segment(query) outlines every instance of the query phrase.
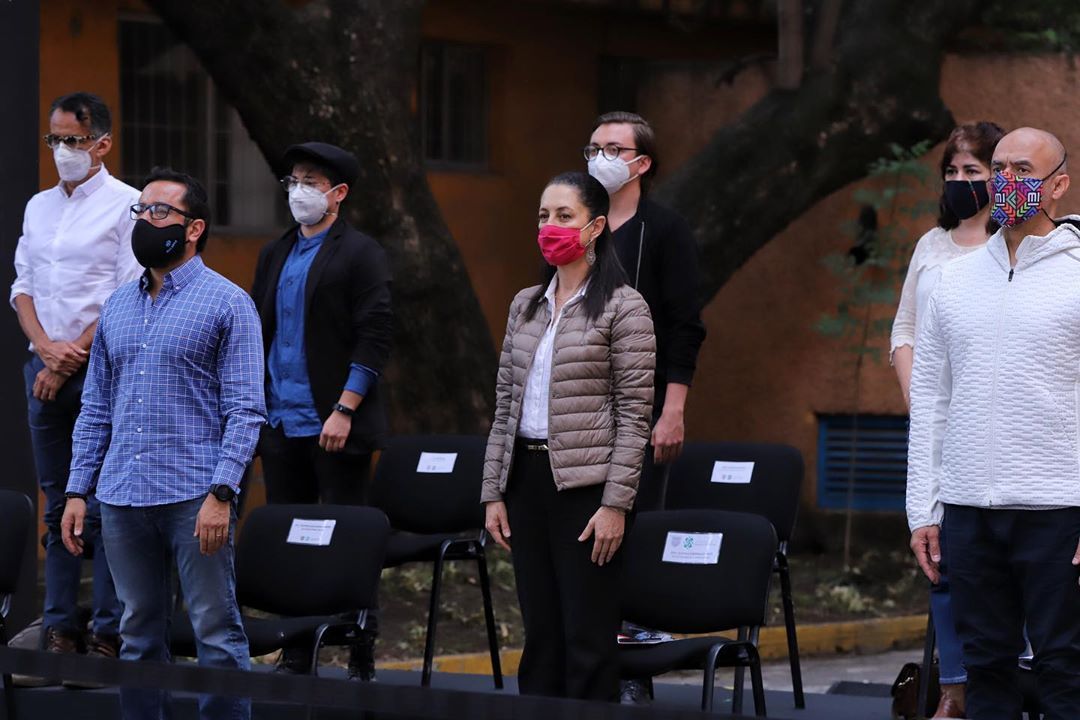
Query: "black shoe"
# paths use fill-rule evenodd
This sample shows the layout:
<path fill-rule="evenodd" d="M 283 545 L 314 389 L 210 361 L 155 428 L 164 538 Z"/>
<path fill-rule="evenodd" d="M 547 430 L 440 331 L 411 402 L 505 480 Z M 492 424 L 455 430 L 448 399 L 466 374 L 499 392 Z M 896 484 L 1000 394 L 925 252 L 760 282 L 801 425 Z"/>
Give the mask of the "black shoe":
<path fill-rule="evenodd" d="M 291 647 L 292 648 L 283 648 L 274 667 L 274 672 L 278 673 L 293 674 L 301 675 L 310 673 L 311 665 L 311 653 L 308 649 Z"/>
<path fill-rule="evenodd" d="M 620 704 L 631 705 L 650 705 L 652 701 L 647 681 L 636 680 L 625 680 L 620 682 Z"/>

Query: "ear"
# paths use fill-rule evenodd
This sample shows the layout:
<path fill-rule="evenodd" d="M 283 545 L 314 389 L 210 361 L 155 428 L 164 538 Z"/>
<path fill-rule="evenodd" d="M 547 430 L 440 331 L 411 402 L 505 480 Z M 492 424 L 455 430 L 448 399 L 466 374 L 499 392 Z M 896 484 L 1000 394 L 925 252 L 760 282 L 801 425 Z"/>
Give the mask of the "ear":
<path fill-rule="evenodd" d="M 186 238 L 187 242 L 196 242 L 206 228 L 206 222 L 202 219 L 194 219 L 187 225 Z"/>
<path fill-rule="evenodd" d="M 337 186 L 331 191 L 330 198 L 340 205 L 348 195 L 350 189 L 347 184 L 342 183 Z"/>
<path fill-rule="evenodd" d="M 637 161 L 637 175 L 642 176 L 648 172 L 652 165 L 652 159 L 649 155 L 644 155 Z"/>
<path fill-rule="evenodd" d="M 111 134 L 105 134 L 99 141 L 91 151 L 92 155 L 99 161 L 106 155 L 109 153 L 113 146 L 113 139 Z"/>
<path fill-rule="evenodd" d="M 603 231 L 606 226 L 607 220 L 606 216 L 598 216 L 594 221 L 591 231 L 589 242 L 589 244 L 596 241 Z"/>
<path fill-rule="evenodd" d="M 1051 194 L 1051 198 L 1056 201 L 1060 199 L 1067 191 L 1070 185 L 1070 177 L 1066 174 L 1062 173 L 1056 178 L 1057 182 L 1054 189 Z"/>

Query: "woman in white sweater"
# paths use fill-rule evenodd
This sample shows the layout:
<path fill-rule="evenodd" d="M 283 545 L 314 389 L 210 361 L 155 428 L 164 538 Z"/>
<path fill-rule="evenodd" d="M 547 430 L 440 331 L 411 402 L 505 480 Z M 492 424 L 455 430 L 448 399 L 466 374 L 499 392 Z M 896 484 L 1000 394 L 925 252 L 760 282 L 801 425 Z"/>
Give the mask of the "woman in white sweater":
<path fill-rule="evenodd" d="M 910 406 L 910 386 L 914 347 L 927 302 L 945 263 L 983 246 L 997 227 L 990 219 L 991 204 L 987 184 L 994 147 L 1004 134 L 1003 129 L 991 121 L 959 125 L 952 131 L 946 143 L 941 163 L 944 185 L 941 197 L 938 224 L 919 239 L 909 265 L 892 331 L 891 356 L 906 403 Z M 942 547 L 941 578 L 938 584 L 931 586 L 931 606 L 937 639 L 940 665 L 941 700 L 933 718 L 964 718 L 964 688 L 967 679 L 951 606 L 945 566 L 944 547 Z"/>

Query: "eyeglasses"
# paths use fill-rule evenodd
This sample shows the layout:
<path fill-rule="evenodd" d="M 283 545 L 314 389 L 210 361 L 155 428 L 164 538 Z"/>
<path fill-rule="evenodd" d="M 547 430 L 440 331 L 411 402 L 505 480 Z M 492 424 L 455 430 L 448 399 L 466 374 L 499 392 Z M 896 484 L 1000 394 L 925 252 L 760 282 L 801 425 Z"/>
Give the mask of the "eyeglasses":
<path fill-rule="evenodd" d="M 153 203 L 151 204 L 139 203 L 130 206 L 130 217 L 135 220 L 144 213 L 149 213 L 150 217 L 155 220 L 163 220 L 167 218 L 169 214 L 174 212 L 189 220 L 197 219 L 191 215 L 175 207 L 165 203 Z"/>
<path fill-rule="evenodd" d="M 53 134 L 48 134 L 42 137 L 46 145 L 51 149 L 56 149 L 61 143 L 72 149 L 83 143 L 97 139 L 104 136 L 94 134 L 82 136 L 68 135 L 70 136 L 61 136 Z"/>
<path fill-rule="evenodd" d="M 294 188 L 299 185 L 312 188 L 318 188 L 325 181 L 306 178 L 301 179 L 290 175 L 283 177 L 278 180 L 286 192 L 290 191 Z"/>
<path fill-rule="evenodd" d="M 630 150 L 640 152 L 638 148 L 632 147 L 620 146 L 614 143 L 609 143 L 602 146 L 594 144 L 586 145 L 583 149 L 583 154 L 586 160 L 593 160 L 601 151 L 607 160 L 616 160 L 624 150 Z"/>

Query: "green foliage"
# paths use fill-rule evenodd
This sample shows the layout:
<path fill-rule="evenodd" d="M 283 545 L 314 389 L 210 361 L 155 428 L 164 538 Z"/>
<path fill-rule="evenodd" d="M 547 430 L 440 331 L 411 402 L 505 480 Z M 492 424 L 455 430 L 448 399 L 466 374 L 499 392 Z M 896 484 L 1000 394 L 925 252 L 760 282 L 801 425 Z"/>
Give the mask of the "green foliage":
<path fill-rule="evenodd" d="M 912 197 L 913 191 L 922 191 L 933 179 L 933 171 L 919 160 L 932 148 L 930 141 L 922 141 L 907 149 L 895 143 L 890 145 L 890 155 L 876 160 L 869 168 L 870 187 L 859 188 L 852 195 L 865 214 L 870 207 L 877 221 L 876 229 L 869 230 L 851 219 L 840 224 L 842 231 L 858 249 L 862 262 L 856 263 L 855 251 L 828 255 L 820 261 L 836 279 L 841 291 L 836 310 L 819 318 L 815 326 L 821 335 L 845 340 L 844 350 L 858 358 L 866 358 L 878 363 L 882 360 L 880 347 L 873 347 L 875 339 L 889 334 L 899 286 L 906 272 L 911 250 L 909 233 L 897 226 L 898 218 L 923 216 L 936 210 L 936 204 L 918 196 Z"/>
<path fill-rule="evenodd" d="M 980 44 L 998 46 L 1012 51 L 1025 52 L 1044 52 L 1049 51 L 1074 53 L 1080 50 L 1080 4 L 1074 0 L 1028 0 L 1018 3 L 1005 0 L 992 0 L 984 5 L 981 18 L 984 28 L 989 34 L 991 42 Z"/>

